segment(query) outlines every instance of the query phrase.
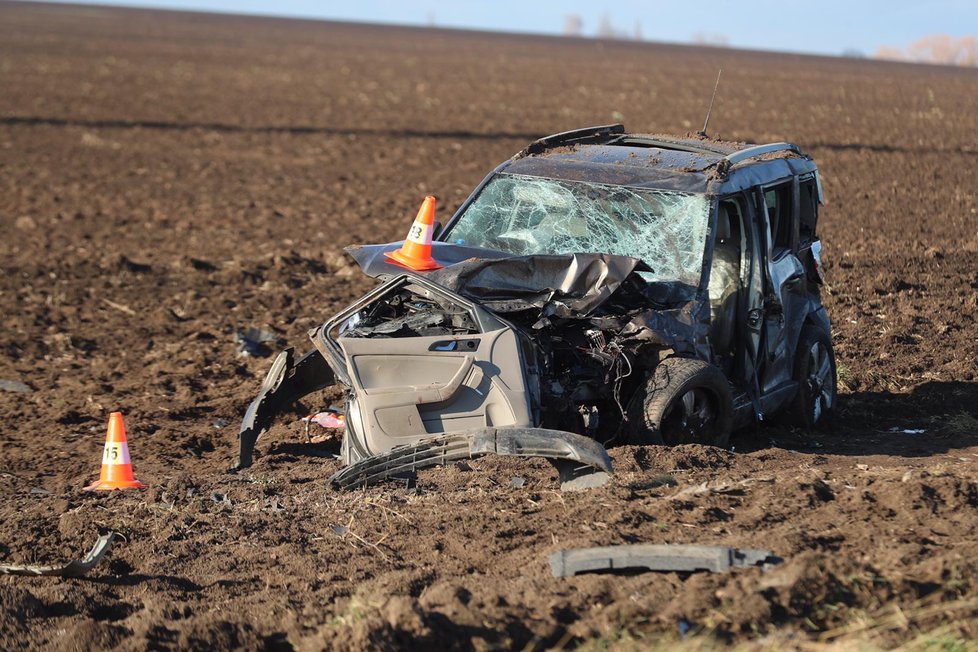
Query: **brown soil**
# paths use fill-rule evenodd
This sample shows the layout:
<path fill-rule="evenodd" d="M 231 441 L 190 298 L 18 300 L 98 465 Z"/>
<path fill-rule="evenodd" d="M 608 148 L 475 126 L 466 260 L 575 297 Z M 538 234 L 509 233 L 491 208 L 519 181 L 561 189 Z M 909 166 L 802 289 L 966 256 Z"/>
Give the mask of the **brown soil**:
<path fill-rule="evenodd" d="M 653 45 L 7 3 L 0 4 L 0 311 L 0 379 L 26 381 L 33 393 L 0 392 L 0 563 L 67 560 L 85 552 L 100 531 L 114 529 L 127 537 L 86 580 L 0 577 L 0 647 L 279 649 L 418 647 L 482 648 L 676 641 L 680 627 L 725 641 L 795 646 L 817 640 L 884 646 L 978 636 L 978 378 L 978 305 L 975 70 Z M 343 245 L 399 239 L 425 193 L 436 193 L 446 217 L 486 172 L 537 135 L 610 121 L 620 111 L 632 130 L 687 133 L 698 128 L 719 66 L 725 70 L 711 129 L 729 140 L 797 142 L 819 160 L 829 201 L 821 223 L 831 284 L 826 294 L 845 393 L 834 428 L 813 437 L 772 426 L 735 436 L 730 452 L 703 447 L 616 449 L 617 473 L 609 486 L 583 494 L 559 494 L 555 474 L 545 462 L 491 459 L 420 473 L 417 491 L 389 486 L 349 495 L 327 489 L 337 442 L 306 445 L 297 413 L 263 437 L 253 470 L 231 476 L 237 425 L 270 360 L 238 355 L 233 333 L 255 325 L 304 350 L 307 331 L 371 286 L 341 255 Z M 768 548 L 787 560 L 775 571 L 739 570 L 724 574 L 551 577 L 546 556 L 558 548 L 634 542 L 690 542 Z M 152 487 L 145 491 L 90 496 L 80 489 L 96 476 L 108 411 L 125 412 L 137 477 Z M 327 394 L 305 405 L 311 411 L 330 405 Z"/>

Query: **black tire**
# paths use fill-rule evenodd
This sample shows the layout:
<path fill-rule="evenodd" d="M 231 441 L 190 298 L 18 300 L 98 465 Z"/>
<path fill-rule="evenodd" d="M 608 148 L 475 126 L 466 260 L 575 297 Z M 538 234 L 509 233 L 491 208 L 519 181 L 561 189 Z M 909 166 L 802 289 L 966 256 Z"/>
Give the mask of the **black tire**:
<path fill-rule="evenodd" d="M 638 390 L 627 406 L 628 422 L 628 442 L 634 444 L 658 444 L 673 445 L 693 443 L 725 446 L 729 438 L 733 420 L 732 395 L 726 378 L 719 368 L 700 360 L 684 358 L 668 358 L 658 365 L 644 387 Z"/>
<path fill-rule="evenodd" d="M 833 414 L 837 399 L 837 390 L 836 367 L 833 348 L 830 335 L 823 328 L 807 323 L 801 330 L 795 357 L 794 377 L 799 383 L 799 389 L 793 401 L 789 404 L 786 416 L 790 424 L 810 431 L 828 422 Z"/>

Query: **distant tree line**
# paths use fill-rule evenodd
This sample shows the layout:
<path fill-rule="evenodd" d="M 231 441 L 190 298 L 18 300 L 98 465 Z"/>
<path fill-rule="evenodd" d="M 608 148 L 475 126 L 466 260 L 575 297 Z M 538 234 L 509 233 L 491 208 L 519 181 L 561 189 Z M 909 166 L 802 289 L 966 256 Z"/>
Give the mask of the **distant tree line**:
<path fill-rule="evenodd" d="M 903 49 L 890 46 L 882 46 L 873 54 L 874 58 L 879 59 L 974 67 L 978 66 L 978 37 L 971 35 L 957 37 L 947 34 L 931 34 L 916 40 Z M 608 13 L 603 13 L 593 35 L 598 38 L 609 39 L 642 40 L 642 31 L 640 22 L 636 20 L 632 32 L 616 27 Z M 726 35 L 698 32 L 690 37 L 692 43 L 703 46 L 726 47 L 730 45 Z M 578 37 L 585 36 L 585 22 L 579 14 L 566 14 L 564 18 L 563 35 Z M 852 58 L 861 58 L 865 56 L 859 49 L 849 48 L 842 52 L 842 56 Z"/>
<path fill-rule="evenodd" d="M 631 31 L 620 28 L 614 24 L 609 14 L 605 12 L 601 17 L 593 35 L 597 38 L 606 39 L 634 40 L 639 41 L 643 40 L 641 22 L 636 20 Z M 729 47 L 729 41 L 725 34 L 698 32 L 690 37 L 691 42 L 697 45 L 720 47 Z M 567 36 L 580 37 L 585 36 L 585 22 L 579 14 L 566 14 L 564 18 L 563 34 Z"/>
<path fill-rule="evenodd" d="M 902 49 L 889 46 L 882 46 L 875 52 L 875 58 L 882 59 L 963 66 L 978 67 L 978 37 L 971 35 L 956 37 L 946 34 L 932 34 L 923 37 Z"/>
<path fill-rule="evenodd" d="M 595 37 L 605 39 L 642 40 L 642 31 L 640 21 L 636 20 L 631 32 L 619 28 L 614 25 L 608 13 L 604 13 L 599 22 Z M 580 15 L 574 14 L 569 14 L 564 16 L 564 35 L 579 37 L 584 35 L 584 22 Z"/>

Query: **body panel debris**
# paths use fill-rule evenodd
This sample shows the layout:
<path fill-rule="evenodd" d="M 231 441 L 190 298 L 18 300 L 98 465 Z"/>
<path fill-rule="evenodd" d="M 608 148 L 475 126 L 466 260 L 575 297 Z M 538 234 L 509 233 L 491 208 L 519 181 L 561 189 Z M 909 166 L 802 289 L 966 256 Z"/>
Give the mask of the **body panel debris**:
<path fill-rule="evenodd" d="M 33 392 L 33 389 L 25 383 L 19 381 L 4 379 L 0 379 L 0 391 L 3 391 L 17 393 L 29 393 Z"/>
<path fill-rule="evenodd" d="M 415 443 L 397 447 L 387 453 L 369 457 L 342 469 L 330 478 L 330 484 L 336 489 L 348 489 L 372 485 L 385 480 L 398 478 L 422 469 L 490 454 L 530 457 L 540 456 L 561 461 L 574 461 L 604 475 L 604 483 L 612 470 L 611 461 L 606 451 L 600 444 L 582 436 L 570 433 L 540 429 L 508 428 L 487 428 L 474 431 L 457 433 L 430 438 Z"/>
<path fill-rule="evenodd" d="M 115 533 L 109 533 L 99 537 L 92 549 L 80 560 L 74 560 L 62 565 L 56 566 L 21 565 L 0 565 L 0 574 L 9 575 L 32 576 L 57 576 L 70 578 L 75 577 L 80 577 L 88 573 L 101 559 L 109 549 L 115 537 Z"/>
<path fill-rule="evenodd" d="M 244 356 L 264 357 L 270 355 L 272 351 L 266 344 L 274 342 L 277 340 L 276 334 L 253 327 L 251 327 L 243 331 L 236 331 L 233 338 L 238 345 L 238 354 Z"/>
<path fill-rule="evenodd" d="M 765 550 L 743 549 L 719 546 L 664 544 L 636 544 L 601 547 L 559 550 L 550 556 L 550 565 L 554 577 L 567 577 L 587 572 L 632 571 L 692 572 L 699 571 L 723 572 L 733 567 L 766 567 L 782 563 L 782 559 Z"/>

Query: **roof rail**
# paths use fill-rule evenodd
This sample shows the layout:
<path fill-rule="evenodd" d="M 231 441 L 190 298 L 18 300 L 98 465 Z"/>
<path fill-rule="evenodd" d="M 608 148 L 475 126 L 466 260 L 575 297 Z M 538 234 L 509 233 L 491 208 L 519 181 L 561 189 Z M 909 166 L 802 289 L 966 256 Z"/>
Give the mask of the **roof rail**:
<path fill-rule="evenodd" d="M 513 158 L 520 158 L 524 156 L 541 152 L 549 148 L 584 140 L 599 140 L 626 133 L 623 124 L 616 124 L 590 127 L 563 132 L 547 136 L 532 142 Z"/>
<path fill-rule="evenodd" d="M 725 163 L 725 167 L 729 168 L 745 160 L 773 152 L 786 151 L 790 151 L 798 154 L 802 154 L 800 150 L 796 145 L 785 142 L 780 142 L 761 145 L 756 145 L 727 155 L 724 159 Z"/>

